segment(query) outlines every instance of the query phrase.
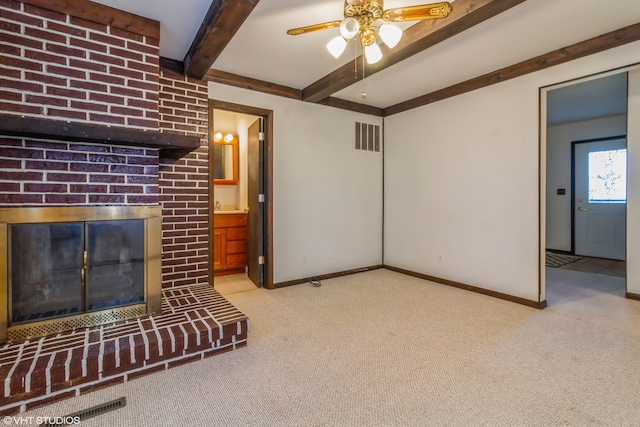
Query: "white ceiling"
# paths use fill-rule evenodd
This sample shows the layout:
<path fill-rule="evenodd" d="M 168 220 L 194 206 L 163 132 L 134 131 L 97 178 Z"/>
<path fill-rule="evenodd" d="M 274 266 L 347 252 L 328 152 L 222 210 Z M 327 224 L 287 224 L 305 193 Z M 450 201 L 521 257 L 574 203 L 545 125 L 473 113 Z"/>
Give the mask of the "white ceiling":
<path fill-rule="evenodd" d="M 547 125 L 552 126 L 567 123 L 604 117 L 627 114 L 627 72 L 617 74 L 567 86 L 558 89 L 550 90 L 547 94 Z"/>
<path fill-rule="evenodd" d="M 159 21 L 161 37 L 160 42 L 160 56 L 178 60 L 183 60 L 213 0 L 91 0 L 101 4 Z"/>
<path fill-rule="evenodd" d="M 383 108 L 587 39 L 640 22 L 640 0 L 528 0 L 474 27 L 381 72 L 336 93 L 335 97 Z M 343 0 L 261 0 L 213 65 L 215 69 L 298 89 L 302 89 L 354 58 L 354 48 L 351 44 L 340 60 L 335 60 L 325 49 L 325 44 L 338 33 L 338 28 L 296 36 L 287 36 L 286 29 L 342 18 Z M 160 52 L 162 56 L 179 60 L 183 59 L 212 0 L 93 0 L 100 3 L 161 21 Z M 385 8 L 422 4 L 425 0 L 385 0 Z M 368 96 L 363 100 L 360 95 L 365 88 Z"/>

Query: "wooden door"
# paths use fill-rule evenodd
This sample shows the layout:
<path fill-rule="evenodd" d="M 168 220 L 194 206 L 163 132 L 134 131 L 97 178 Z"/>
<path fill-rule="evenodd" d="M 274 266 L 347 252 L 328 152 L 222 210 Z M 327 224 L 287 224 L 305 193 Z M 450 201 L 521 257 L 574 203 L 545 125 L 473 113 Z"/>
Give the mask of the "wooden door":
<path fill-rule="evenodd" d="M 259 258 L 264 256 L 263 223 L 264 225 L 264 201 L 260 201 L 260 197 L 264 194 L 264 177 L 263 173 L 264 155 L 264 144 L 263 119 L 259 117 L 250 127 L 248 131 L 248 199 L 247 238 L 248 245 L 247 250 L 247 257 L 248 275 L 251 281 L 258 287 L 263 287 L 264 267 Z"/>

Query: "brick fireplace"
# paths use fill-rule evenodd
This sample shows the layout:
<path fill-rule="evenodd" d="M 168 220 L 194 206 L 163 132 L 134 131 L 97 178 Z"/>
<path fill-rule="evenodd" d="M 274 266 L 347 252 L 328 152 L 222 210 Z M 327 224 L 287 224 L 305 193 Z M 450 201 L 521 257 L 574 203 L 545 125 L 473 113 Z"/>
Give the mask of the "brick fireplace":
<path fill-rule="evenodd" d="M 0 0 L 0 209 L 30 208 L 117 207 L 158 207 L 161 211 L 161 287 L 163 295 L 162 314 L 107 325 L 75 329 L 46 337 L 0 345 L 0 414 L 9 414 L 51 401 L 246 345 L 248 319 L 229 304 L 209 286 L 209 183 L 207 125 L 207 83 L 160 69 L 159 46 L 159 22 L 132 15 L 123 20 L 121 11 L 84 0 L 69 2 L 51 2 L 44 0 Z"/>
<path fill-rule="evenodd" d="M 0 322 L 0 344 L 9 341 L 16 342 L 80 328 L 101 325 L 148 315 L 161 313 L 161 244 L 161 221 L 160 208 L 156 206 L 92 206 L 68 207 L 32 207 L 0 208 L 0 242 L 7 243 L 0 246 L 0 272 L 7 272 L 0 276 L 0 297 L 7 304 L 0 304 L 0 318 L 9 320 Z"/>

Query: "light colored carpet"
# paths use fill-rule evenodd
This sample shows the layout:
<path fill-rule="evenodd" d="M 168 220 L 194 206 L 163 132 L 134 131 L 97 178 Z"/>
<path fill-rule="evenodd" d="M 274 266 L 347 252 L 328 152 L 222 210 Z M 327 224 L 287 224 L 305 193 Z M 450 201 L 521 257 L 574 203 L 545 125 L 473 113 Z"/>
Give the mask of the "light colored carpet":
<path fill-rule="evenodd" d="M 545 259 L 545 265 L 548 267 L 558 267 L 580 260 L 584 257 L 574 255 L 554 253 L 552 252 L 546 252 Z"/>
<path fill-rule="evenodd" d="M 60 416 L 126 395 L 127 407 L 83 422 L 83 426 L 123 425 L 150 426 L 579 426 L 640 426 L 640 327 L 640 302 L 627 300 L 621 297 L 618 278 L 597 275 L 608 281 L 581 288 L 579 272 L 547 268 L 549 308 L 540 310 L 382 270 L 323 281 L 320 289 L 302 285 L 271 291 L 262 289 L 230 295 L 229 300 L 252 319 L 248 347 L 31 411 L 23 416 Z M 560 282 L 563 295 L 552 289 Z"/>

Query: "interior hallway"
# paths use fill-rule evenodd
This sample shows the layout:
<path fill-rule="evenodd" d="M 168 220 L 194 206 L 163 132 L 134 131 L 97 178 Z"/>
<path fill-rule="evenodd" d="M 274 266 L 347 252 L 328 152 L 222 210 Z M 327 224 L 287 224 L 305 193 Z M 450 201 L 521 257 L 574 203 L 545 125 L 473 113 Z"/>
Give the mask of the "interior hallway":
<path fill-rule="evenodd" d="M 599 258 L 585 257 L 582 259 L 557 268 L 568 270 L 578 271 L 582 272 L 602 274 L 611 276 L 624 278 L 626 274 L 626 262 L 617 260 Z"/>

